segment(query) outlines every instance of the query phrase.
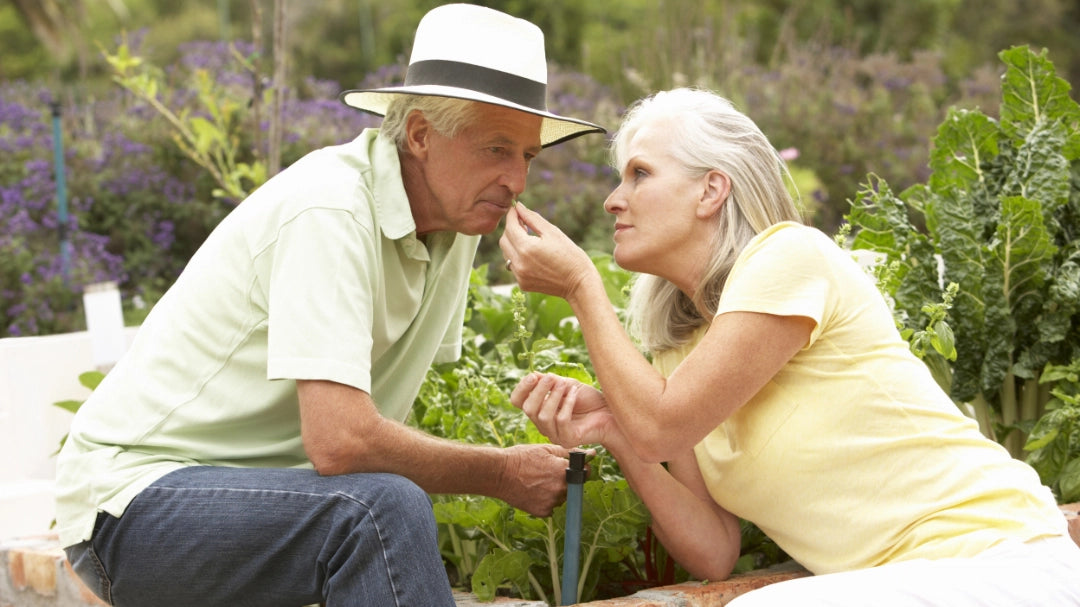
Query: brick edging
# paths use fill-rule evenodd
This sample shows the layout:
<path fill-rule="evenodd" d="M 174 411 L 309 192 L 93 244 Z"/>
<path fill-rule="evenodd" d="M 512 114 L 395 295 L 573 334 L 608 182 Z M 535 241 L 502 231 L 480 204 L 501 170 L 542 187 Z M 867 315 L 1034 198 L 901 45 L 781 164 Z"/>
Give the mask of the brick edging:
<path fill-rule="evenodd" d="M 0 607 L 26 606 L 41 607 L 100 607 L 106 605 L 88 590 L 74 573 L 54 533 L 0 541 Z M 772 568 L 740 574 L 719 582 L 691 582 L 642 590 L 630 596 L 578 604 L 590 607 L 720 607 L 739 595 L 770 584 L 808 575 L 806 571 L 790 561 Z M 492 603 L 480 603 L 471 593 L 455 592 L 456 607 L 483 607 L 489 605 L 504 607 L 546 607 L 543 602 L 518 599 L 499 599 Z M 1066 518 L 1070 537 L 1080 546 L 1080 502 L 1059 506 Z"/>
<path fill-rule="evenodd" d="M 1069 504 L 1059 506 L 1065 515 L 1068 525 L 1069 534 L 1075 543 L 1080 546 L 1080 502 Z"/>

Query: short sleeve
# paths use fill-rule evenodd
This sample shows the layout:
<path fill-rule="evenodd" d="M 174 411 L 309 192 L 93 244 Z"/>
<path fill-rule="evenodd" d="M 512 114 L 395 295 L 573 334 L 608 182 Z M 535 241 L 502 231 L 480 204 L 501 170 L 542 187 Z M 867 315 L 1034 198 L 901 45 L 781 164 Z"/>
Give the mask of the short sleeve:
<path fill-rule="evenodd" d="M 717 314 L 739 311 L 764 313 L 782 316 L 803 316 L 812 319 L 816 324 L 810 343 L 816 339 L 825 318 L 830 300 L 828 270 L 829 259 L 821 249 L 821 244 L 815 236 L 818 232 L 795 224 L 787 223 L 777 225 L 758 235 L 741 253 L 730 273 L 718 306 Z"/>
<path fill-rule="evenodd" d="M 357 221 L 354 215 L 344 210 L 313 208 L 301 213 L 282 227 L 272 253 L 274 257 L 269 282 L 268 379 L 314 379 L 335 381 L 367 391 L 371 390 L 372 315 L 374 294 L 377 283 L 377 268 L 373 260 L 375 249 L 370 228 Z"/>

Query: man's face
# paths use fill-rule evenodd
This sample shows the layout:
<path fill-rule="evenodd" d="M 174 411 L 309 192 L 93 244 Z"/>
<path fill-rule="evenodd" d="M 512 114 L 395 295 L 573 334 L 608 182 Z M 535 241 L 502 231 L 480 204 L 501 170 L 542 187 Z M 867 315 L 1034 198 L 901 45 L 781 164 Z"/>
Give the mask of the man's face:
<path fill-rule="evenodd" d="M 524 191 L 530 162 L 541 151 L 540 138 L 541 117 L 521 111 L 488 104 L 479 104 L 474 119 L 453 138 L 448 138 L 429 128 L 426 153 L 422 162 L 424 180 L 431 195 L 429 203 L 421 209 L 414 208 L 418 234 L 436 231 L 454 231 L 466 234 L 486 234 L 495 230 L 517 196 Z"/>

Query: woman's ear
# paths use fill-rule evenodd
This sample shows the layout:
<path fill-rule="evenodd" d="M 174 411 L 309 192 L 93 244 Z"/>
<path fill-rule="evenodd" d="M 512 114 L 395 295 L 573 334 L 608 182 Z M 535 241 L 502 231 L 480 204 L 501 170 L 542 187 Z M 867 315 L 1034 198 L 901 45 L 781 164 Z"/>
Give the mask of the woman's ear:
<path fill-rule="evenodd" d="M 719 213 L 730 194 L 731 188 L 731 180 L 727 175 L 717 170 L 711 170 L 705 177 L 703 193 L 697 209 L 697 216 L 702 219 L 708 219 Z"/>

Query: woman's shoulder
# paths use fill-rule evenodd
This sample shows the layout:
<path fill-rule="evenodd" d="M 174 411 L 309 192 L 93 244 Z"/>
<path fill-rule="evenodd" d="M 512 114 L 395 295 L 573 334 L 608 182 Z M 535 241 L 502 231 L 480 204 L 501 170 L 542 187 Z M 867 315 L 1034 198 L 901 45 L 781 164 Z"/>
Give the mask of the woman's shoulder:
<path fill-rule="evenodd" d="M 812 251 L 829 251 L 839 249 L 835 242 L 820 230 L 814 227 L 791 221 L 787 221 L 771 225 L 756 235 L 743 250 L 744 255 L 752 254 L 762 250 L 767 250 L 780 253 L 784 252 L 813 254 Z"/>

